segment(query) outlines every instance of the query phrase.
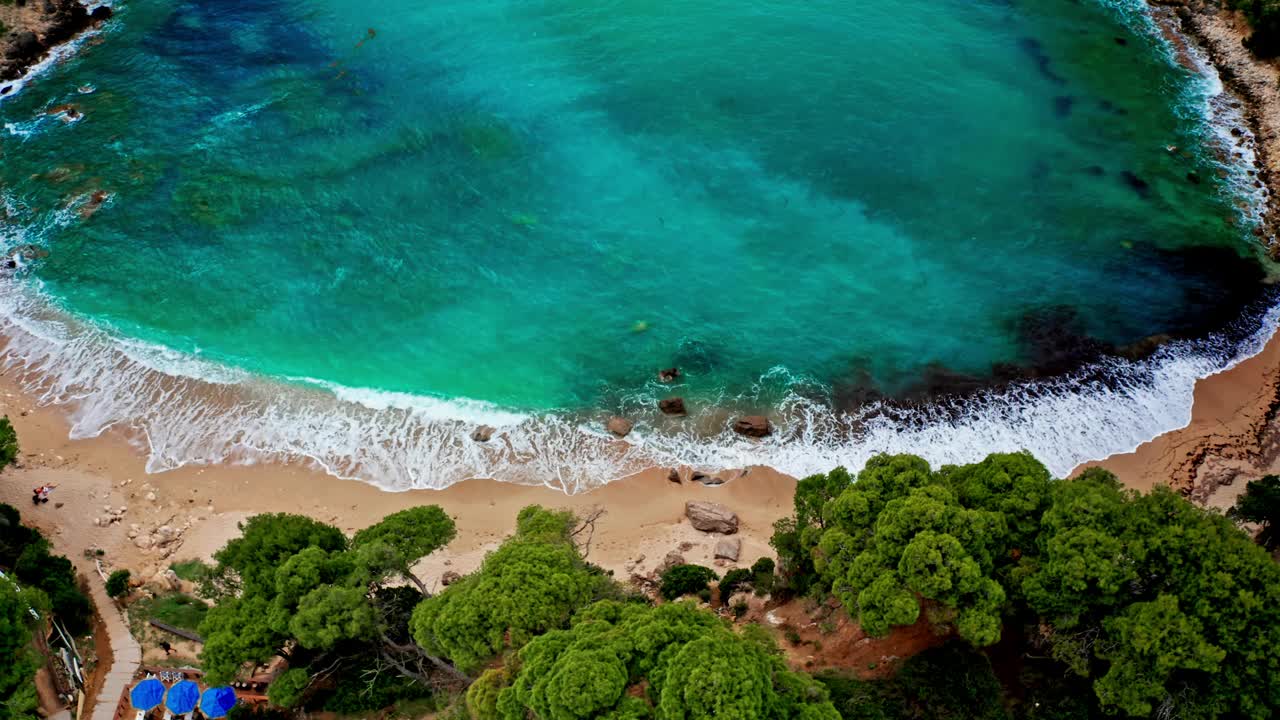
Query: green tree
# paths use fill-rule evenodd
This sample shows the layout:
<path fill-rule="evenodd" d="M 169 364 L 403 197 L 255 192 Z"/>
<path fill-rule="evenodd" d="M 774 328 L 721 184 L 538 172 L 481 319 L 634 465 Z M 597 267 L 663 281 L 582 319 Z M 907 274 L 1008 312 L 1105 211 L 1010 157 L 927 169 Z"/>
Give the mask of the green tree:
<path fill-rule="evenodd" d="M 105 588 L 107 595 L 112 598 L 117 598 L 122 596 L 128 592 L 131 575 L 130 571 L 126 569 L 121 569 L 112 572 L 106 581 Z"/>
<path fill-rule="evenodd" d="M 244 663 L 264 663 L 276 654 L 287 657 L 294 669 L 304 672 L 321 661 L 326 673 L 344 671 L 357 674 L 373 665 L 374 672 L 389 671 L 426 685 L 434 674 L 459 683 L 463 676 L 439 657 L 430 654 L 414 642 L 408 628 L 411 611 L 424 594 L 413 587 L 391 587 L 387 583 L 411 576 L 409 569 L 422 553 L 432 552 L 454 535 L 453 523 L 438 507 L 422 507 L 396 514 L 362 532 L 350 546 L 338 529 L 301 516 L 285 514 L 259 514 L 241 525 L 242 533 L 214 555 L 218 564 L 207 573 L 211 594 L 217 601 L 199 628 L 205 640 L 201 658 L 206 677 L 215 683 L 231 681 Z"/>
<path fill-rule="evenodd" d="M 673 600 L 688 595 L 696 595 L 709 588 L 709 584 L 717 579 L 716 573 L 712 570 L 702 566 L 690 564 L 683 564 L 673 566 L 662 573 L 660 580 L 659 591 L 662 597 L 668 600 Z"/>
<path fill-rule="evenodd" d="M 212 573 L 219 587 L 233 591 L 242 590 L 248 593 L 264 592 L 270 594 L 275 583 L 277 568 L 294 555 L 311 547 L 330 552 L 346 550 L 347 544 L 345 536 L 336 528 L 304 516 L 284 513 L 268 513 L 254 516 L 240 524 L 241 536 L 230 541 L 214 555 L 217 565 Z"/>
<path fill-rule="evenodd" d="M 1269 551 L 1273 552 L 1280 548 L 1280 476 L 1270 475 L 1259 480 L 1247 482 L 1245 492 L 1228 512 L 1228 516 L 1237 520 L 1255 523 L 1260 527 L 1255 540 Z"/>
<path fill-rule="evenodd" d="M 516 534 L 486 558 L 479 570 L 421 603 L 414 611 L 411 623 L 415 640 L 430 652 L 449 658 L 465 672 L 476 669 L 509 644 L 517 648 L 535 635 L 566 624 L 574 610 L 616 590 L 615 586 L 602 572 L 585 562 L 571 540 L 572 515 L 532 506 L 521 511 Z"/>
<path fill-rule="evenodd" d="M 425 584 L 410 571 L 411 563 L 428 555 L 451 542 L 456 535 L 455 523 L 440 507 L 432 505 L 415 507 L 389 515 L 378 523 L 356 533 L 352 542 L 353 548 L 360 552 L 366 568 L 375 576 L 385 573 L 395 573 L 410 581 L 425 595 L 427 591 Z"/>
<path fill-rule="evenodd" d="M 1094 684 L 1102 705 L 1115 707 L 1133 716 L 1146 716 L 1151 714 L 1156 704 L 1172 699 L 1168 683 L 1172 674 L 1188 671 L 1210 672 L 1216 670 L 1227 654 L 1205 640 L 1199 621 L 1180 611 L 1178 597 L 1161 594 L 1152 602 L 1134 603 L 1122 614 L 1106 621 L 1108 632 L 1119 640 L 1115 648 L 1098 654 L 1111 662 L 1109 672 Z"/>

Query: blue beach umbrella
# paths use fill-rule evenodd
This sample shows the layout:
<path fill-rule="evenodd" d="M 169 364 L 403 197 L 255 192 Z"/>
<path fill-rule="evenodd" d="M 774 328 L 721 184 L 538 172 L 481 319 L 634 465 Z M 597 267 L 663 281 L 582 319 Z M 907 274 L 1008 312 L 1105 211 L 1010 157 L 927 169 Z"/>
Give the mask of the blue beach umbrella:
<path fill-rule="evenodd" d="M 130 692 L 130 701 L 134 708 L 145 711 L 153 708 L 160 704 L 165 692 L 165 687 L 157 678 L 147 678 L 134 686 Z"/>
<path fill-rule="evenodd" d="M 165 699 L 165 707 L 175 715 L 181 715 L 191 712 L 196 706 L 200 697 L 200 692 L 197 684 L 189 680 L 183 680 L 170 688 Z"/>
<path fill-rule="evenodd" d="M 200 710 L 209 718 L 218 718 L 226 716 L 230 709 L 236 704 L 237 700 L 234 689 L 224 686 L 206 689 L 200 699 Z"/>

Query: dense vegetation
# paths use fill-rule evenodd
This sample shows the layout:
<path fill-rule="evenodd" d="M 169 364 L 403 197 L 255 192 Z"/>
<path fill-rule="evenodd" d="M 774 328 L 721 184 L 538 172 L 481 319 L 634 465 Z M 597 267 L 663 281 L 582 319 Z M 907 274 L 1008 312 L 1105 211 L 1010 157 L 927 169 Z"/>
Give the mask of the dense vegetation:
<path fill-rule="evenodd" d="M 659 605 L 602 601 L 578 611 L 569 629 L 550 631 L 530 641 L 501 668 L 488 670 L 468 691 L 467 706 L 475 720 L 521 720 L 532 717 L 560 720 L 595 718 L 767 718 L 817 720 L 839 720 L 840 716 L 829 702 L 825 687 L 806 675 L 788 670 L 769 634 L 754 625 L 739 634 L 714 614 L 683 602 Z"/>
<path fill-rule="evenodd" d="M 42 614 L 48 610 L 47 601 L 39 590 L 21 588 L 10 579 L 0 578 L 0 659 L 0 720 L 36 720 L 37 699 L 34 677 L 39 664 L 38 657 L 31 646 L 32 630 L 39 622 L 29 613 L 32 608 Z"/>
<path fill-rule="evenodd" d="M 1252 33 L 1243 44 L 1259 57 L 1270 58 L 1280 54 L 1280 0 L 1227 0 L 1227 7 L 1242 11 L 1251 25 Z"/>
<path fill-rule="evenodd" d="M 311 686 L 332 676 L 400 674 L 422 684 L 426 694 L 437 672 L 462 680 L 462 674 L 409 639 L 407 623 L 410 612 L 424 597 L 424 584 L 409 571 L 414 561 L 452 540 L 455 530 L 452 520 L 436 506 L 414 508 L 392 515 L 348 540 L 339 529 L 298 515 L 260 514 L 242 524 L 242 535 L 214 554 L 217 565 L 205 575 L 201 592 L 217 601 L 199 627 L 205 642 L 201 656 L 205 677 L 212 682 L 230 681 L 246 662 L 263 663 L 277 654 L 288 658 L 293 671 L 273 693 L 294 703 L 304 701 Z"/>
<path fill-rule="evenodd" d="M 7 578 L 0 578 L 0 659 L 0 720 L 35 720 L 37 701 L 33 678 L 40 661 L 31 644 L 33 629 L 43 628 L 50 611 L 74 634 L 87 630 L 91 609 L 89 600 L 79 589 L 74 569 L 65 557 L 49 555 L 49 543 L 37 530 L 22 525 L 19 511 L 8 505 L 0 503 L 0 568 L 13 571 Z M 4 455 L 6 420 L 0 423 L 0 460 Z"/>
<path fill-rule="evenodd" d="M 0 504 L 0 568 L 9 568 L 20 583 L 40 590 L 47 596 L 53 612 L 71 633 L 78 634 L 88 629 L 92 609 L 89 599 L 79 588 L 76 571 L 67 557 L 50 555 L 50 543 L 35 529 L 22 525 L 20 514 L 12 505 Z"/>
<path fill-rule="evenodd" d="M 358 713 L 417 698 L 475 720 L 776 718 L 845 719 L 1169 717 L 1271 717 L 1280 701 L 1280 567 L 1228 518 L 1205 511 L 1164 488 L 1141 494 L 1126 490 L 1109 473 L 1093 469 L 1072 480 L 1055 480 L 1030 454 L 996 454 L 977 464 L 934 469 L 917 456 L 877 456 L 855 477 L 842 468 L 798 482 L 793 516 L 777 522 L 773 542 L 779 558 L 728 571 L 718 584 L 722 606 L 735 591 L 805 596 L 831 608 L 844 608 L 870 635 L 885 635 L 900 627 L 925 622 L 947 643 L 909 658 L 887 679 L 858 681 L 847 668 L 815 668 L 816 678 L 787 667 L 768 629 L 727 621 L 748 608 L 701 608 L 717 576 L 710 568 L 681 564 L 665 571 L 659 586 L 660 603 L 627 590 L 584 557 L 576 541 L 586 525 L 568 513 L 529 506 L 518 515 L 515 532 L 473 572 L 434 595 L 411 571 L 415 561 L 447 544 L 456 534 L 451 519 L 433 505 L 400 512 L 348 539 L 336 528 L 301 516 L 278 514 L 253 517 L 201 575 L 205 594 L 217 601 L 201 625 L 204 669 L 213 682 L 229 679 L 245 664 L 284 655 L 291 665 L 268 690 L 273 705 Z M 1232 516 L 1258 524 L 1260 543 L 1271 539 L 1276 480 L 1253 482 Z"/>
<path fill-rule="evenodd" d="M 1227 519 L 1198 508 L 1163 487 L 1143 496 L 1123 489 L 1110 473 L 1091 469 L 1075 479 L 1055 481 L 1031 455 L 995 454 L 978 464 L 934 470 L 913 456 L 883 456 L 872 459 L 855 480 L 842 468 L 798 483 L 794 516 L 777 524 L 774 540 L 788 588 L 817 596 L 834 595 L 870 634 L 881 635 L 924 618 L 941 633 L 952 633 L 978 647 L 994 645 L 1010 632 L 1027 655 L 1046 655 L 1054 668 L 1037 672 L 1085 678 L 1101 711 L 1144 717 L 1172 712 L 1187 717 L 1271 717 L 1280 704 L 1280 567 Z"/>

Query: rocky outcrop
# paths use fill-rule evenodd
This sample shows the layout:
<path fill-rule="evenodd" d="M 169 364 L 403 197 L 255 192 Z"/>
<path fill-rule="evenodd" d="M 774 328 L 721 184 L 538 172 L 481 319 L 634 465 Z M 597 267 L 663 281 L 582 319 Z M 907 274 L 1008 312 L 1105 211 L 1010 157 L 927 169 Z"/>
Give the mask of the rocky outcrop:
<path fill-rule="evenodd" d="M 41 60 L 54 47 L 66 42 L 87 29 L 110 18 L 113 10 L 106 6 L 99 6 L 91 12 L 77 0 L 45 0 L 41 2 L 30 2 L 4 7 L 0 22 L 13 29 L 0 41 L 0 80 L 11 80 L 17 78 L 30 67 Z"/>
<path fill-rule="evenodd" d="M 609 419 L 606 425 L 607 431 L 619 438 L 624 438 L 633 430 L 633 423 L 625 418 L 616 416 Z"/>
<path fill-rule="evenodd" d="M 441 576 L 441 582 L 442 586 L 448 586 L 460 580 L 462 577 L 458 572 L 450 570 L 444 572 Z"/>
<path fill-rule="evenodd" d="M 662 383 L 670 383 L 676 381 L 681 375 L 680 370 L 675 367 L 664 369 L 658 371 L 657 376 L 658 381 Z"/>
<path fill-rule="evenodd" d="M 686 406 L 683 398 L 679 397 L 672 397 L 660 400 L 658 406 L 661 412 L 667 415 L 678 416 L 686 415 Z"/>
<path fill-rule="evenodd" d="M 487 442 L 492 439 L 492 438 L 497 429 L 487 425 L 480 425 L 473 430 L 470 436 L 473 441 L 483 443 Z"/>
<path fill-rule="evenodd" d="M 739 519 L 735 512 L 721 504 L 703 501 L 687 501 L 685 508 L 685 513 L 694 528 L 704 532 L 713 532 L 725 534 L 733 534 L 737 532 L 739 527 Z"/>
<path fill-rule="evenodd" d="M 738 434 L 749 437 L 760 438 L 770 435 L 772 431 L 771 425 L 767 417 L 756 415 L 754 416 L 745 416 L 734 422 L 733 429 Z"/>

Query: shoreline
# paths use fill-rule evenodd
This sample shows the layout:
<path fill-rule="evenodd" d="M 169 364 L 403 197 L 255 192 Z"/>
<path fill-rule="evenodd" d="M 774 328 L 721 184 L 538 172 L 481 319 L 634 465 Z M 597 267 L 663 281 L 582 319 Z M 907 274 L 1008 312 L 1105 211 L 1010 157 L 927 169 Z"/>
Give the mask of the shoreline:
<path fill-rule="evenodd" d="M 96 438 L 70 439 L 70 422 L 59 406 L 42 406 L 6 373 L 0 375 L 0 413 L 10 416 L 22 448 L 20 465 L 0 473 L 0 501 L 15 505 L 31 523 L 48 532 L 59 552 L 78 557 L 87 546 L 102 547 L 110 564 L 131 569 L 144 580 L 155 576 L 173 562 L 194 557 L 207 559 L 237 532 L 237 522 L 262 511 L 302 513 L 352 533 L 393 512 L 421 504 L 439 504 L 458 522 L 458 536 L 445 555 L 429 557 L 420 571 L 434 584 L 446 570 L 469 572 L 512 530 L 518 509 L 533 503 L 578 510 L 604 509 L 590 559 L 621 578 L 649 573 L 670 552 L 680 552 L 687 560 L 712 566 L 717 535 L 694 531 L 683 515 L 686 500 L 706 500 L 726 505 L 740 516 L 743 551 L 737 563 L 717 563 L 722 567 L 747 566 L 758 557 L 773 554 L 767 543 L 775 520 L 790 514 L 796 479 L 762 465 L 718 474 L 728 480 L 719 486 L 668 480 L 669 468 L 655 467 L 582 493 L 570 494 L 545 486 L 520 485 L 485 479 L 468 480 L 443 488 L 389 492 L 364 482 L 341 479 L 300 463 L 187 467 L 148 475 L 142 453 L 123 436 L 111 430 Z M 1233 481 L 1280 470 L 1280 336 L 1277 332 L 1257 355 L 1196 383 L 1191 421 L 1186 427 L 1160 435 L 1130 452 L 1079 465 L 1071 474 L 1096 465 L 1112 470 L 1130 488 L 1144 491 L 1162 482 L 1211 507 L 1228 508 L 1244 485 Z M 180 540 L 163 548 L 143 546 L 129 532 L 144 538 L 164 524 L 176 529 Z M 30 487 L 57 483 L 51 503 L 34 508 L 30 503 Z"/>

